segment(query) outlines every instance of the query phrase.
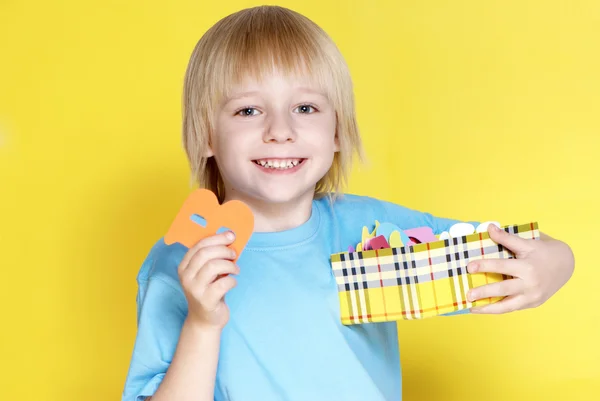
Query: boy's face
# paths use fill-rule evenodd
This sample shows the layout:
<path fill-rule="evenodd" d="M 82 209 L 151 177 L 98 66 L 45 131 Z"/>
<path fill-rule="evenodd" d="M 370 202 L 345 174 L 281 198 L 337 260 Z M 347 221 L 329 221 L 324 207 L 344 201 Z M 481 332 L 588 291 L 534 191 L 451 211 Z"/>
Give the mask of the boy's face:
<path fill-rule="evenodd" d="M 250 199 L 271 203 L 283 203 L 313 196 L 316 183 L 325 175 L 331 166 L 335 152 L 339 150 L 336 134 L 336 115 L 332 104 L 315 85 L 288 78 L 278 72 L 265 77 L 261 82 L 250 80 L 235 88 L 231 96 L 224 101 L 218 111 L 212 143 L 208 156 L 214 156 L 225 184 L 227 199 Z"/>

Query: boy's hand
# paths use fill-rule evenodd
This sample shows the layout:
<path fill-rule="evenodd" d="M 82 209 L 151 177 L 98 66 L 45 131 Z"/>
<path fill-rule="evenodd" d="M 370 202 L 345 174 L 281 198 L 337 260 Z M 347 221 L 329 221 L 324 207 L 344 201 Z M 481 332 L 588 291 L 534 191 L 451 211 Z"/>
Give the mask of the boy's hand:
<path fill-rule="evenodd" d="M 202 239 L 186 253 L 178 268 L 178 274 L 188 302 L 188 319 L 191 323 L 209 329 L 222 329 L 226 324 L 229 318 L 229 311 L 224 301 L 225 294 L 236 285 L 236 280 L 228 274 L 239 274 L 239 268 L 232 260 L 236 258 L 235 251 L 226 246 L 232 244 L 235 237 L 231 231 Z"/>
<path fill-rule="evenodd" d="M 470 312 L 477 313 L 496 314 L 510 312 L 539 306 L 545 302 L 561 288 L 571 278 L 574 268 L 574 259 L 573 254 L 569 246 L 542 233 L 539 240 L 527 240 L 490 225 L 488 231 L 492 240 L 504 246 L 515 254 L 516 259 L 488 259 L 473 261 L 467 267 L 469 273 L 481 273 L 486 272 L 504 274 L 515 277 L 510 279 L 474 288 L 469 291 L 468 297 L 470 301 L 490 297 L 507 297 L 501 301 L 488 305 L 472 308 Z"/>

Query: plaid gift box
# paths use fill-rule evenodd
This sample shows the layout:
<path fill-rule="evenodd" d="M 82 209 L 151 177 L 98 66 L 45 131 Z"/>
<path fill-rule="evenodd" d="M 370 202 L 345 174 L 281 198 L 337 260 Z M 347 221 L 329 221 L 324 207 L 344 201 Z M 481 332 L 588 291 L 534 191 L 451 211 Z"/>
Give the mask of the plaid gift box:
<path fill-rule="evenodd" d="M 348 325 L 361 323 L 419 319 L 436 316 L 498 301 L 503 298 L 490 298 L 469 302 L 466 298 L 467 292 L 472 288 L 510 278 L 504 275 L 488 273 L 468 274 L 465 268 L 470 261 L 484 259 L 510 259 L 516 257 L 511 251 L 491 240 L 487 231 L 464 236 L 396 248 L 338 253 L 331 255 L 331 263 L 338 287 L 342 324 Z M 527 224 L 502 227 L 506 231 L 526 239 L 540 239 L 537 221 Z"/>

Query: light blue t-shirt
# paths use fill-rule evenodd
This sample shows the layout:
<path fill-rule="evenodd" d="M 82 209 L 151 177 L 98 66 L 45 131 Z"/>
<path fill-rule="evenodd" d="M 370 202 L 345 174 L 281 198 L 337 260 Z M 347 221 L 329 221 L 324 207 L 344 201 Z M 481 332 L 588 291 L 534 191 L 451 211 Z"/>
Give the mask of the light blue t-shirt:
<path fill-rule="evenodd" d="M 401 400 L 401 373 L 396 322 L 345 326 L 341 324 L 337 288 L 330 264 L 330 254 L 346 250 L 361 241 L 362 227 L 374 228 L 375 220 L 392 223 L 404 229 L 429 225 L 437 235 L 457 222 L 368 197 L 347 194 L 332 204 L 325 198 L 314 200 L 310 219 L 300 226 L 286 231 L 274 233 L 254 233 L 237 261 L 240 271 L 237 286 L 226 295 L 226 302 L 230 309 L 230 319 L 223 331 L 215 388 L 215 401 L 250 401 L 384 401 Z M 161 239 L 154 245 L 142 266 L 138 276 L 139 293 L 137 297 L 138 331 L 122 397 L 123 401 L 141 400 L 154 394 L 166 373 L 175 351 L 181 328 L 187 314 L 187 303 L 177 275 L 177 268 L 187 249 L 179 244 L 168 246 Z"/>

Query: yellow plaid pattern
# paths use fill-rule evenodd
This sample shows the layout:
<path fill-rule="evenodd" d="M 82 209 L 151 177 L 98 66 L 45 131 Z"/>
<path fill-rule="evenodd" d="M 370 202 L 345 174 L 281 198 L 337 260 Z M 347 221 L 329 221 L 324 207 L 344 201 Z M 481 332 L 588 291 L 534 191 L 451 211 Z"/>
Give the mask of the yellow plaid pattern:
<path fill-rule="evenodd" d="M 512 252 L 489 238 L 489 234 L 485 232 L 433 242 L 395 248 L 354 252 L 344 252 L 331 255 L 331 263 L 338 287 L 342 324 L 347 325 L 364 323 L 427 318 L 495 302 L 502 298 L 491 298 L 470 302 L 466 298 L 467 292 L 472 288 L 510 278 L 503 275 L 486 273 L 468 274 L 466 268 L 470 261 L 484 259 L 510 259 L 515 257 Z M 527 224 L 507 226 L 503 230 L 526 239 L 539 239 L 539 231 L 537 221 Z"/>

